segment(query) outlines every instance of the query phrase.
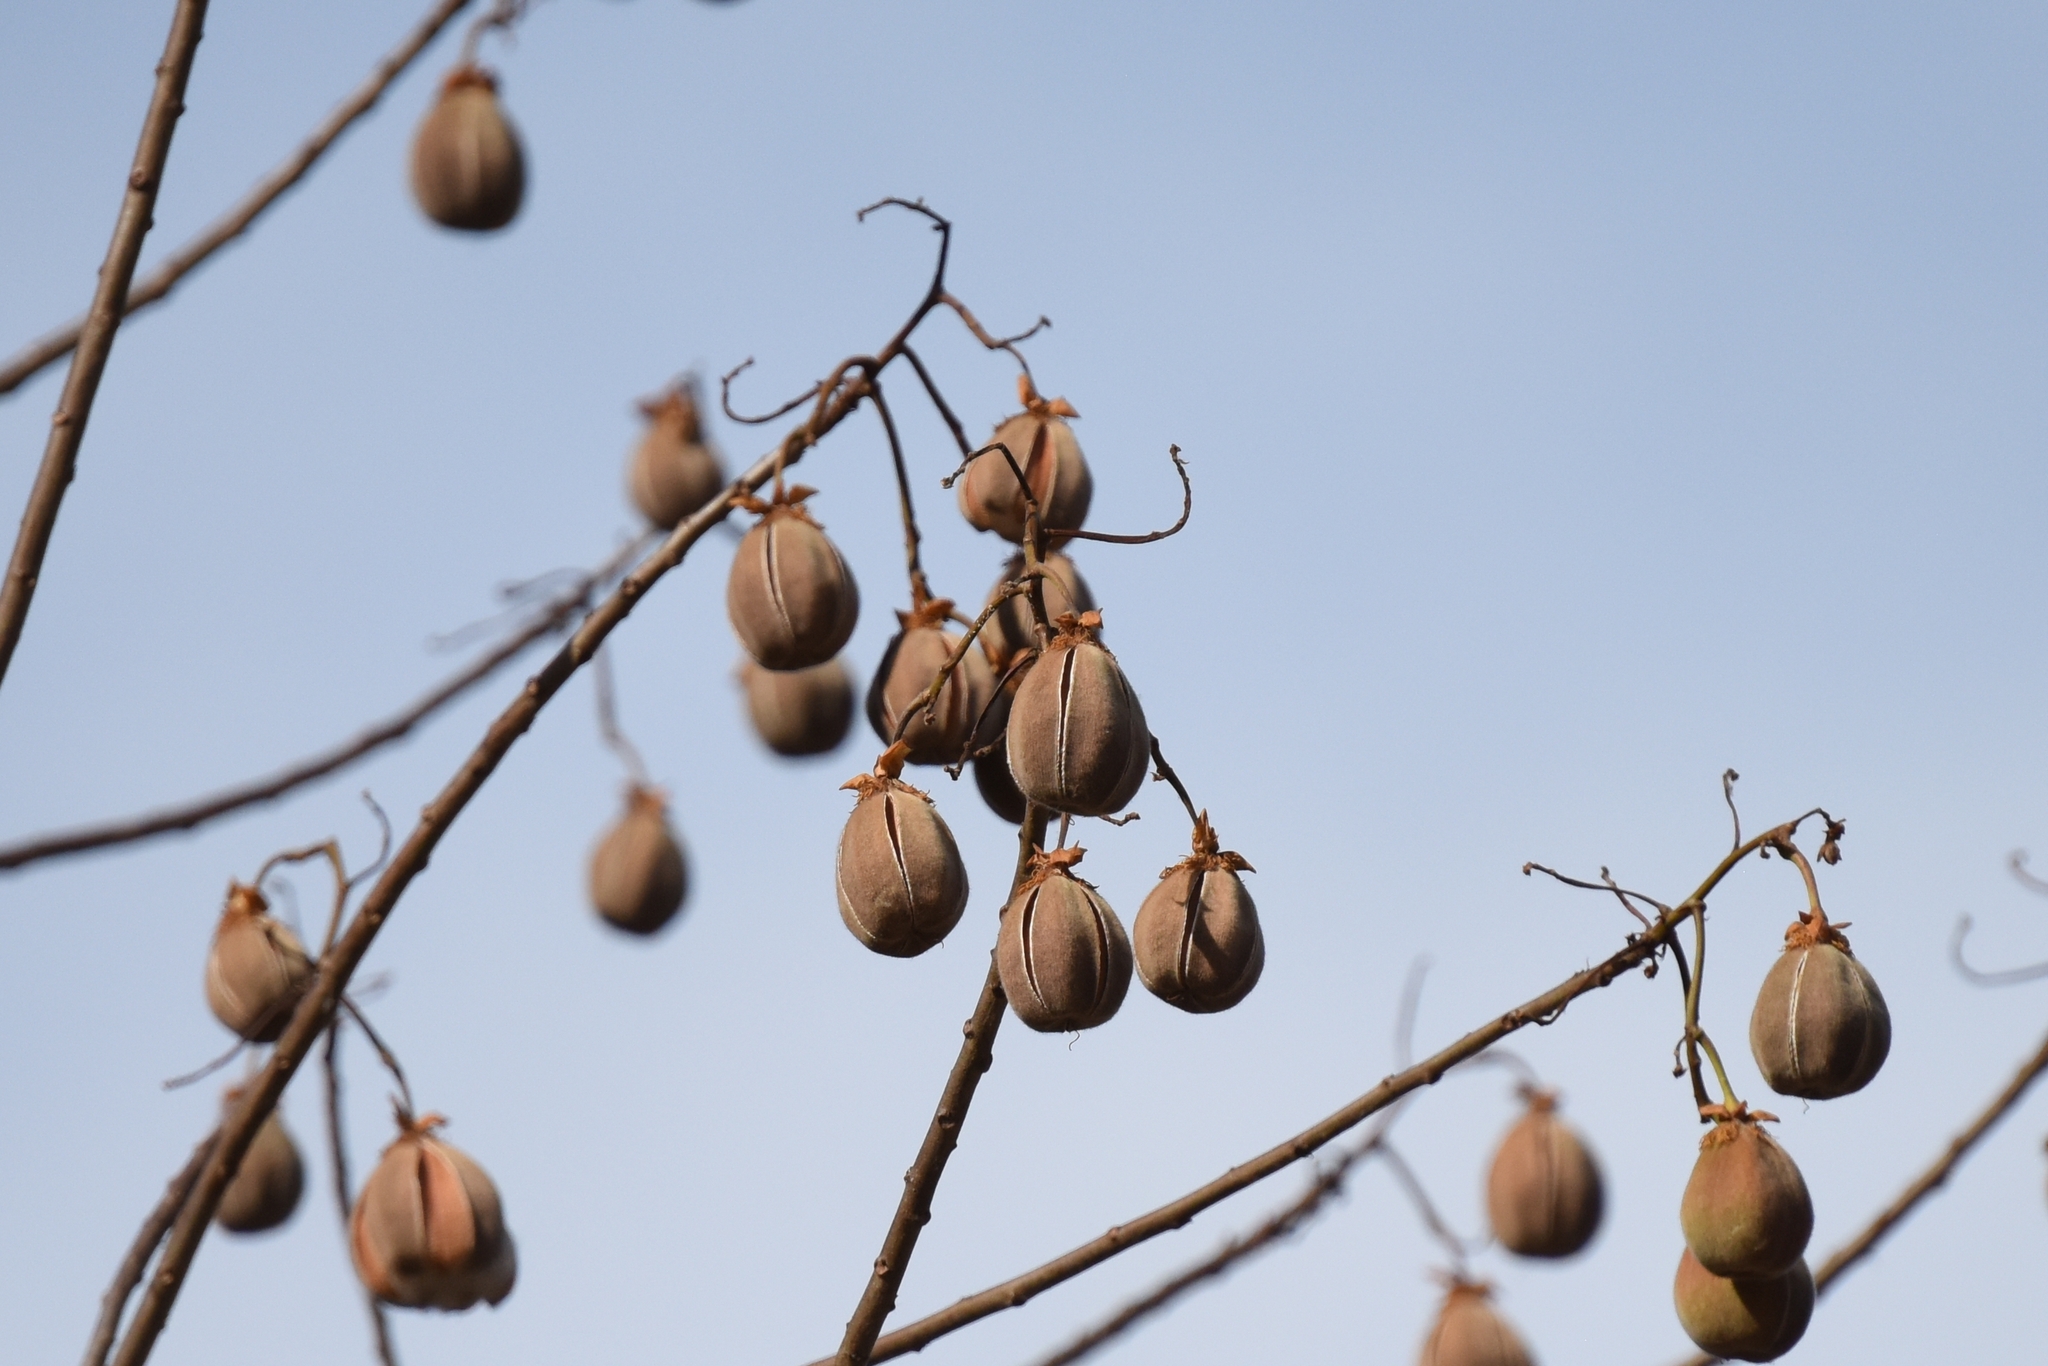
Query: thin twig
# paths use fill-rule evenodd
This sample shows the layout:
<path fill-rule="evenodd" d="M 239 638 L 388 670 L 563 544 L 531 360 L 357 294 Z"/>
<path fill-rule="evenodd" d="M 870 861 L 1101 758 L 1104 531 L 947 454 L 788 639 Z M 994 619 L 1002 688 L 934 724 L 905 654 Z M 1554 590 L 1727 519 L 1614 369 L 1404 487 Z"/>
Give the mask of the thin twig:
<path fill-rule="evenodd" d="M 338 1052 L 340 1023 L 338 1019 L 327 1031 L 327 1042 L 323 1055 L 325 1081 L 327 1132 L 334 1189 L 344 1243 L 348 1242 L 352 1210 L 351 1186 L 342 1118 L 342 1102 Z M 381 1366 L 398 1366 L 383 1305 L 364 1287 L 362 1293 L 372 1324 L 374 1346 Z"/>
<path fill-rule="evenodd" d="M 730 402 L 730 385 L 735 378 L 755 363 L 754 357 L 748 357 L 721 377 L 721 407 L 729 419 L 744 425 L 761 425 L 783 416 L 815 398 L 824 385 L 815 383 L 797 396 L 768 413 L 755 416 L 742 415 L 733 409 Z"/>
<path fill-rule="evenodd" d="M 920 547 L 922 538 L 917 523 L 905 456 L 893 415 L 884 398 L 877 376 L 870 371 L 866 381 L 868 395 L 884 428 L 890 448 L 899 497 L 899 508 L 904 531 L 906 562 L 913 610 L 923 606 L 932 596 L 921 562 Z"/>
<path fill-rule="evenodd" d="M 1397 1180 L 1427 1230 L 1450 1255 L 1456 1273 L 1461 1277 L 1465 1274 L 1467 1245 L 1446 1223 L 1415 1172 L 1389 1143 L 1382 1141 L 1379 1145 L 1379 1154 L 1395 1173 Z"/>
<path fill-rule="evenodd" d="M 1950 957 L 1958 973 L 1974 984 L 1985 986 L 1999 986 L 2012 985 L 2038 980 L 2048 975 L 2048 961 L 2021 968 L 1986 972 L 1977 969 L 1968 964 L 1963 954 L 1963 944 L 1973 925 L 1973 918 L 1965 914 L 1959 920 L 1950 940 Z"/>
<path fill-rule="evenodd" d="M 931 401 L 955 439 L 963 457 L 969 456 L 973 448 L 960 421 L 943 397 L 934 380 L 917 353 L 906 344 L 901 354 L 911 365 L 924 387 Z"/>
<path fill-rule="evenodd" d="M 1740 776 L 1733 768 L 1725 769 L 1722 779 L 1724 798 L 1730 812 L 1733 825 L 1733 846 L 1739 846 L 1742 842 L 1740 817 L 1733 796 L 1733 786 Z"/>
<path fill-rule="evenodd" d="M 1151 755 L 1156 769 L 1153 780 L 1168 782 L 1181 800 L 1192 822 L 1199 823 L 1201 818 L 1186 788 L 1177 774 L 1164 757 L 1162 749 L 1155 735 L 1150 738 Z"/>
<path fill-rule="evenodd" d="M 405 1074 L 395 1055 L 370 1023 L 358 1004 L 351 997 L 343 996 L 341 1004 L 346 1013 L 360 1027 L 381 1061 L 398 1085 L 402 1104 L 407 1113 L 417 1113 Z"/>
<path fill-rule="evenodd" d="M 2048 893 L 2048 881 L 2033 874 L 2028 867 L 2029 856 L 2025 850 L 2016 850 L 2009 856 L 2008 867 L 2014 878 L 2024 886 L 2036 892 Z"/>
<path fill-rule="evenodd" d="M 1044 534 L 1052 541 L 1075 539 L 1128 545 L 1146 544 L 1166 539 L 1178 534 L 1186 525 L 1191 515 L 1192 501 L 1192 484 L 1178 445 L 1169 445 L 1170 457 L 1183 485 L 1184 503 L 1178 519 L 1168 528 L 1143 534 L 1129 535 L 1098 532 L 1079 529 L 1048 529 Z"/>
<path fill-rule="evenodd" d="M 1025 584 L 1013 582 L 1005 585 L 994 594 L 977 618 L 971 621 L 927 686 L 904 710 L 891 737 L 891 742 L 901 741 L 915 719 L 932 706 L 969 652 L 974 648 L 977 638 L 1004 603 L 1026 591 Z"/>
<path fill-rule="evenodd" d="M 102 1299 L 101 1310 L 83 1360 L 83 1366 L 104 1366 L 128 1298 L 142 1278 L 147 1265 L 195 1185 L 220 1136 L 217 1129 L 198 1144 L 183 1168 L 171 1179 L 159 1203 L 144 1220 Z"/>
<path fill-rule="evenodd" d="M 631 781 L 636 787 L 645 788 L 651 783 L 648 770 L 638 749 L 624 733 L 618 721 L 616 695 L 610 652 L 600 647 L 592 661 L 595 700 L 600 732 L 604 742 L 627 768 Z"/>

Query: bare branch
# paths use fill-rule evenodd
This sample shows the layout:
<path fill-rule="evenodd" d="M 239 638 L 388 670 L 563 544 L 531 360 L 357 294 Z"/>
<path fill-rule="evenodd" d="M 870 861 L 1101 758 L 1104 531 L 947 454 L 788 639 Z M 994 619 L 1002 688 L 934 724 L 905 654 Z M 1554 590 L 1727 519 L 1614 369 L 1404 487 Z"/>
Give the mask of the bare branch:
<path fill-rule="evenodd" d="M 325 1079 L 326 1123 L 334 1190 L 344 1243 L 348 1240 L 352 1209 L 351 1185 L 342 1120 L 342 1102 L 338 1052 L 340 1024 L 338 1019 L 328 1030 L 323 1059 Z M 365 1288 L 362 1292 L 372 1324 L 374 1346 L 381 1366 L 398 1366 L 383 1305 Z"/>
<path fill-rule="evenodd" d="M 219 1138 L 218 1129 L 200 1141 L 186 1164 L 170 1181 L 161 1200 L 144 1221 L 102 1299 L 101 1310 L 83 1360 L 83 1366 L 104 1366 L 127 1300 L 143 1276 L 147 1264 L 189 1196 Z"/>
<path fill-rule="evenodd" d="M 1074 529 L 1049 529 L 1044 533 L 1048 539 L 1054 541 L 1076 539 L 1119 544 L 1145 544 L 1163 540 L 1178 534 L 1186 525 L 1191 514 L 1192 500 L 1192 485 L 1178 445 L 1169 445 L 1170 457 L 1183 485 L 1184 504 L 1178 519 L 1168 528 L 1148 533 L 1133 535 L 1116 534 Z"/>

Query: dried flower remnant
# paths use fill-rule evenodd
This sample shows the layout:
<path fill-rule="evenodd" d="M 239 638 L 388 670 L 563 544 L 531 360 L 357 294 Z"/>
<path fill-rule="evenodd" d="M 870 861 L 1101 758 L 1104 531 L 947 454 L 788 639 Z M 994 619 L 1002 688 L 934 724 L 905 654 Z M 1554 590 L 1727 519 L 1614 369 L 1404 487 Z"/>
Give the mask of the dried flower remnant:
<path fill-rule="evenodd" d="M 968 901 L 969 879 L 951 832 L 927 795 L 899 779 L 906 747 L 898 743 L 880 756 L 872 774 L 860 775 L 843 785 L 859 795 L 837 846 L 836 883 L 841 916 L 848 929 L 872 951 L 896 957 L 916 957 L 941 942 L 959 921 Z"/>
<path fill-rule="evenodd" d="M 650 525 L 668 531 L 717 497 L 727 482 L 720 457 L 705 440 L 694 386 L 684 382 L 655 400 L 641 402 L 641 410 L 649 420 L 648 428 L 628 459 L 627 488 L 633 504 Z"/>
<path fill-rule="evenodd" d="M 1259 980 L 1265 961 L 1264 940 L 1255 905 L 1238 874 L 1253 868 L 1239 853 L 1221 850 L 1205 811 L 1196 819 L 1191 856 L 1163 871 L 1159 885 L 1146 897 L 1133 925 L 1133 941 L 1137 973 L 1147 989 L 1162 1000 L 1190 1013 L 1210 1013 L 1230 1008 L 1246 997 Z"/>
<path fill-rule="evenodd" d="M 998 974 L 1011 1008 L 1025 1025 L 1040 1032 L 1064 1032 L 1096 1027 L 1114 1016 L 1127 992 L 1133 968 L 1132 951 L 1121 922 L 1092 885 L 1072 875 L 1071 868 L 1085 853 L 1080 847 L 1035 854 L 1030 874 L 1003 911 L 996 953 Z"/>
<path fill-rule="evenodd" d="M 1785 948 L 1763 982 L 1751 1017 L 1749 1034 L 1753 1056 L 1768 1085 L 1778 1094 L 1824 1100 L 1859 1091 L 1872 1080 L 1886 1059 L 1891 1041 L 1891 1024 L 1887 1004 L 1868 970 L 1852 953 L 1839 924 L 1830 924 L 1820 911 L 1807 911 L 1786 931 Z"/>
<path fill-rule="evenodd" d="M 1563 1258 L 1582 1250 L 1598 1230 L 1604 1210 L 1604 1184 L 1599 1166 L 1579 1135 L 1557 1115 L 1556 1093 L 1531 1087 L 1524 1090 L 1527 1109 L 1498 1145 L 1487 1179 L 1487 1203 L 1494 1234 L 1509 1251 L 1524 1257 Z"/>
<path fill-rule="evenodd" d="M 252 1233 L 277 1228 L 292 1216 L 303 1193 L 304 1173 L 301 1156 L 274 1108 L 257 1130 L 222 1195 L 214 1217 L 218 1226 L 232 1233 Z M 242 1095 L 240 1088 L 232 1088 L 224 1095 L 224 1107 L 231 1107 Z"/>
<path fill-rule="evenodd" d="M 866 697 L 866 715 L 883 745 L 894 744 L 902 719 L 929 688 L 964 637 L 944 629 L 954 604 L 948 599 L 933 599 L 900 616 L 900 629 L 883 654 Z M 968 650 L 950 674 L 934 699 L 911 720 L 902 737 L 908 746 L 906 762 L 919 765 L 942 765 L 959 761 L 995 689 L 995 680 L 988 662 L 979 651 Z"/>
<path fill-rule="evenodd" d="M 1017 594 L 1002 600 L 979 638 L 997 669 L 1023 651 L 1037 648 L 1035 625 L 1027 594 Z M 1057 621 L 1062 615 L 1095 611 L 1098 603 L 1070 557 L 1057 552 L 1046 557 L 1042 565 L 1041 592 L 1048 621 Z M 1025 567 L 1023 554 L 1011 555 L 997 584 L 990 590 L 991 601 L 1022 576 Z"/>
<path fill-rule="evenodd" d="M 275 1042 L 311 982 L 314 968 L 298 938 L 290 928 L 268 914 L 268 903 L 256 888 L 231 882 L 225 909 L 215 931 L 205 971 L 205 991 L 211 1011 L 224 1025 L 249 1042 Z"/>
<path fill-rule="evenodd" d="M 859 615 L 859 593 L 853 576 L 841 555 L 803 504 L 816 491 L 798 484 L 772 503 L 745 497 L 740 504 L 761 518 L 744 536 L 736 552 L 727 585 L 727 614 L 743 646 L 761 667 L 785 671 L 819 665 L 834 657 L 850 638 Z"/>
<path fill-rule="evenodd" d="M 1011 774 L 1025 796 L 1053 810 L 1084 816 L 1111 815 L 1126 806 L 1142 788 L 1150 762 L 1150 736 L 1142 707 L 1112 654 L 1099 643 L 1100 613 L 1062 616 L 1059 633 L 1020 683 L 1011 708 L 1006 734 Z"/>
<path fill-rule="evenodd" d="M 1801 1257 L 1812 1231 L 1813 1212 L 1809 1193 L 1797 1165 L 1757 1121 L 1773 1117 L 1739 1107 L 1732 1113 L 1716 1105 L 1707 1111 L 1716 1122 L 1700 1142 L 1700 1153 L 1682 1199 L 1680 1217 L 1686 1243 L 1701 1265 L 1714 1275 L 1735 1278 L 1772 1277 L 1783 1272 Z"/>
<path fill-rule="evenodd" d="M 824 754 L 836 749 L 848 733 L 854 708 L 852 681 L 842 660 L 836 656 L 822 664 L 795 670 L 780 671 L 766 669 L 747 659 L 740 670 L 750 719 L 757 735 L 776 754 L 791 758 Z"/>
<path fill-rule="evenodd" d="M 1419 1366 L 1534 1366 L 1534 1357 L 1514 1329 L 1493 1309 L 1489 1286 L 1454 1278 L 1448 1285 L 1443 1306 L 1419 1357 Z"/>
<path fill-rule="evenodd" d="M 651 935 L 670 922 L 682 907 L 688 890 L 687 861 L 683 850 L 667 818 L 668 801 L 660 791 L 636 785 L 628 789 L 624 813 L 593 850 L 589 867 L 589 893 L 593 907 L 607 923 L 635 935 Z"/>
<path fill-rule="evenodd" d="M 1074 530 L 1083 527 L 1092 498 L 1092 476 L 1067 419 L 1080 416 L 1064 398 L 1043 399 L 1025 376 L 1019 376 L 1018 387 L 1025 411 L 1000 423 L 990 441 L 1006 446 L 1017 468 L 996 451 L 974 461 L 956 486 L 959 508 L 967 521 L 980 530 L 990 531 L 1017 545 L 1024 541 L 1027 505 L 1015 473 L 1021 469 L 1039 507 L 1042 530 Z"/>
<path fill-rule="evenodd" d="M 447 74 L 439 96 L 415 133 L 411 156 L 411 184 L 416 201 L 429 218 L 445 227 L 470 231 L 489 231 L 505 227 L 518 213 L 525 185 L 524 159 L 518 135 L 500 108 L 495 75 L 476 66 L 462 65 Z"/>
<path fill-rule="evenodd" d="M 446 1121 L 431 1113 L 417 1121 L 400 1111 L 400 1136 L 387 1148 L 356 1201 L 350 1221 L 350 1249 L 360 1279 L 377 1299 L 396 1306 L 461 1311 L 483 1301 L 495 1306 L 509 1294 L 516 1280 L 517 1256 L 495 1185 L 473 1158 L 433 1134 Z"/>
<path fill-rule="evenodd" d="M 1704 1268 L 1689 1249 L 1682 1255 L 1674 1285 L 1674 1303 L 1682 1327 L 1699 1348 L 1717 1358 L 1754 1362 L 1774 1361 L 1798 1343 L 1810 1321 L 1816 1294 L 1814 1280 L 1803 1258 L 1771 1278 L 1734 1279 L 1718 1276 Z"/>

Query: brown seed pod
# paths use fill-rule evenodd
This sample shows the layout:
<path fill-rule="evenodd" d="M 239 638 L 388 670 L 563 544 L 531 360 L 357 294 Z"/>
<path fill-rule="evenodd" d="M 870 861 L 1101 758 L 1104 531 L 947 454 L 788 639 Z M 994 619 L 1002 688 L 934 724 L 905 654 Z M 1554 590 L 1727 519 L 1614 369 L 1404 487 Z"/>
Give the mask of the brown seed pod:
<path fill-rule="evenodd" d="M 872 951 L 896 957 L 916 957 L 941 942 L 961 918 L 968 900 L 969 879 L 951 832 L 927 795 L 899 779 L 906 747 L 898 743 L 883 754 L 871 775 L 859 775 L 843 786 L 860 794 L 837 847 L 836 882 L 841 917 L 849 930 Z"/>
<path fill-rule="evenodd" d="M 1002 601 L 979 638 L 997 669 L 1020 652 L 1037 648 L 1035 625 L 1027 595 L 1014 595 Z M 1069 556 L 1056 553 L 1045 558 L 1041 590 L 1048 621 L 1056 621 L 1063 615 L 1096 611 L 1097 602 Z M 989 595 L 991 600 L 1024 572 L 1024 556 L 1018 552 L 1007 561 L 1002 576 Z"/>
<path fill-rule="evenodd" d="M 1810 1197 L 1797 1165 L 1756 1121 L 1773 1117 L 1739 1107 L 1732 1115 L 1720 1106 L 1709 1107 L 1716 1122 L 1700 1142 L 1700 1154 L 1683 1195 L 1680 1216 L 1686 1242 L 1703 1267 L 1716 1275 L 1743 1278 L 1776 1277 L 1801 1257 L 1810 1236 L 1814 1217 Z"/>
<path fill-rule="evenodd" d="M 727 484 L 720 457 L 704 440 L 694 386 L 684 382 L 656 400 L 641 402 L 641 411 L 650 419 L 649 426 L 628 460 L 627 489 L 633 504 L 652 526 L 668 530 L 715 499 Z"/>
<path fill-rule="evenodd" d="M 304 1172 L 300 1154 L 274 1108 L 259 1127 L 223 1193 L 214 1216 L 217 1224 L 231 1233 L 250 1233 L 268 1230 L 283 1224 L 294 1212 L 303 1192 Z M 231 1107 L 242 1095 L 240 1087 L 227 1091 L 223 1104 Z"/>
<path fill-rule="evenodd" d="M 1021 792 L 1050 809 L 1082 816 L 1108 816 L 1124 808 L 1142 787 L 1149 763 L 1150 737 L 1141 705 L 1112 654 L 1099 643 L 1100 614 L 1061 617 L 1060 631 L 1018 686 L 1006 730 L 1010 770 Z"/>
<path fill-rule="evenodd" d="M 1801 1339 L 1810 1321 L 1816 1294 L 1813 1278 L 1803 1258 L 1774 1277 L 1738 1280 L 1713 1275 L 1688 1249 L 1682 1256 L 1674 1283 L 1674 1302 L 1682 1328 L 1702 1350 L 1718 1358 L 1765 1363 L 1784 1355 Z"/>
<path fill-rule="evenodd" d="M 282 1032 L 312 979 L 314 967 L 292 929 L 267 914 L 267 900 L 253 887 L 231 883 L 225 908 L 215 931 L 205 971 L 206 996 L 211 1010 L 223 1024 L 249 1042 L 274 1042 Z"/>
<path fill-rule="evenodd" d="M 1752 1054 L 1769 1087 L 1780 1094 L 1812 1099 L 1834 1098 L 1861 1090 L 1879 1071 L 1891 1046 L 1891 1023 L 1886 1003 L 1869 971 L 1853 956 L 1840 927 L 1809 911 L 1786 931 L 1786 948 L 1764 979 L 1749 1025 Z"/>
<path fill-rule="evenodd" d="M 745 535 L 736 553 L 727 586 L 728 616 L 743 646 L 763 668 L 788 671 L 821 664 L 833 657 L 850 637 L 859 616 L 859 593 L 849 567 L 802 504 L 815 490 L 795 485 L 776 503 L 747 499 L 741 505 L 760 514 L 760 521 Z"/>
<path fill-rule="evenodd" d="M 1006 743 L 998 738 L 992 751 L 976 758 L 972 765 L 977 788 L 986 805 L 999 818 L 1012 825 L 1021 825 L 1027 813 L 1027 800 L 1017 786 L 1009 771 Z"/>
<path fill-rule="evenodd" d="M 1436 1322 L 1424 1344 L 1419 1360 L 1420 1366 L 1534 1366 L 1534 1358 L 1515 1330 L 1492 1308 L 1489 1286 L 1455 1279 L 1450 1283 Z"/>
<path fill-rule="evenodd" d="M 899 723 L 926 691 L 964 637 L 944 629 L 953 605 L 949 599 L 933 599 L 898 617 L 902 627 L 884 652 L 866 697 L 866 714 L 883 745 L 896 743 Z M 969 649 L 934 699 L 912 719 L 902 738 L 908 746 L 906 763 L 939 766 L 959 762 L 994 691 L 995 678 L 983 653 Z"/>
<path fill-rule="evenodd" d="M 667 819 L 667 800 L 660 791 L 635 785 L 628 790 L 624 814 L 592 850 L 587 881 L 592 905 L 605 922 L 636 935 L 651 935 L 668 923 L 680 910 L 688 890 L 686 857 Z"/>
<path fill-rule="evenodd" d="M 1021 469 L 1038 505 L 1043 530 L 1075 530 L 1083 526 L 1092 498 L 1092 474 L 1066 419 L 1080 416 L 1065 399 L 1044 400 L 1024 376 L 1017 383 L 1026 411 L 999 423 L 990 441 L 1005 444 L 1017 468 L 995 451 L 976 459 L 955 486 L 959 507 L 966 520 L 980 530 L 993 532 L 1013 543 L 1023 543 L 1027 508 L 1015 474 Z"/>
<path fill-rule="evenodd" d="M 837 748 L 848 732 L 853 712 L 853 687 L 843 661 L 838 656 L 824 663 L 797 670 L 781 671 L 765 669 L 746 659 L 740 671 L 750 718 L 757 734 L 773 752 L 790 758 L 824 754 Z"/>
<path fill-rule="evenodd" d="M 504 1221 L 498 1191 L 486 1173 L 465 1153 L 432 1135 L 446 1121 L 434 1114 L 415 1121 L 400 1112 L 400 1136 L 387 1148 L 359 1194 L 350 1219 L 350 1249 L 360 1280 L 380 1301 L 404 1307 L 466 1310 L 481 1300 L 495 1306 L 509 1294 L 516 1278 L 516 1249 Z"/>
<path fill-rule="evenodd" d="M 1487 1185 L 1488 1211 L 1495 1235 L 1509 1251 L 1525 1257 L 1563 1258 L 1582 1250 L 1600 1226 L 1604 1207 L 1604 1185 L 1600 1168 L 1579 1136 L 1557 1116 L 1555 1092 L 1524 1088 L 1527 1110 L 1502 1139 L 1490 1168 Z"/>
<path fill-rule="evenodd" d="M 1121 922 L 1091 884 L 1074 877 L 1069 869 L 1084 855 L 1079 847 L 1034 855 L 1031 873 L 1003 910 L 996 953 L 999 977 L 1013 1011 L 1026 1026 L 1044 1033 L 1087 1029 L 1104 1023 L 1116 1013 L 1126 995 L 1132 971 L 1132 951 Z"/>
<path fill-rule="evenodd" d="M 1265 962 L 1265 948 L 1256 908 L 1237 873 L 1253 869 L 1238 853 L 1219 850 L 1218 840 L 1203 811 L 1196 821 L 1191 856 L 1163 871 L 1161 883 L 1146 897 L 1133 925 L 1133 942 L 1137 973 L 1146 988 L 1161 1000 L 1194 1014 L 1225 1010 L 1241 1001 L 1257 983 Z"/>
<path fill-rule="evenodd" d="M 525 179 L 524 157 L 518 136 L 500 107 L 494 76 L 479 67 L 460 65 L 445 77 L 439 97 L 416 131 L 411 154 L 411 184 L 417 204 L 433 221 L 450 228 L 482 232 L 502 228 L 515 217 L 522 201 Z"/>

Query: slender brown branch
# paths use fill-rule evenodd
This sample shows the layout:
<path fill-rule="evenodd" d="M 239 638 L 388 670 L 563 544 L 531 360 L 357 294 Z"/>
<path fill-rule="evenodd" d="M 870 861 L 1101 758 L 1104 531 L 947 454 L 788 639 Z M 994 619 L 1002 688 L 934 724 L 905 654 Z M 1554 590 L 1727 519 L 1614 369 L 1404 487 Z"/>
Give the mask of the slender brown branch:
<path fill-rule="evenodd" d="M 978 636 L 1002 605 L 1011 598 L 1026 593 L 1025 584 L 1019 580 L 1005 585 L 994 594 L 979 615 L 967 626 L 963 635 L 934 675 L 930 683 L 905 709 L 891 738 L 891 742 L 901 741 L 915 719 L 932 706 L 968 653 L 973 649 Z"/>
<path fill-rule="evenodd" d="M 733 409 L 730 402 L 730 385 L 735 378 L 755 363 L 754 357 L 749 357 L 721 377 L 721 407 L 729 419 L 744 425 L 762 425 L 784 415 L 813 400 L 820 392 L 823 384 L 814 384 L 794 398 L 768 413 L 756 416 L 743 415 Z"/>
<path fill-rule="evenodd" d="M 2012 852 L 2008 860 L 2008 868 L 2014 878 L 2024 886 L 2036 892 L 2048 893 L 2048 881 L 2033 874 L 2028 867 L 2029 857 L 2025 850 Z"/>
<path fill-rule="evenodd" d="M 101 1311 L 83 1359 L 83 1366 L 104 1366 L 128 1298 L 143 1276 L 145 1268 L 192 1191 L 221 1134 L 217 1128 L 197 1145 L 184 1167 L 169 1182 L 162 1198 L 143 1222 L 101 1301 Z"/>
<path fill-rule="evenodd" d="M 166 298 L 183 277 L 249 229 L 256 219 L 302 178 L 346 129 L 375 106 L 382 94 L 443 29 L 472 0 L 439 0 L 399 45 L 382 58 L 361 85 L 331 111 L 292 155 L 257 182 L 240 201 L 133 284 L 126 297 L 124 317 Z M 81 316 L 35 341 L 0 365 L 0 394 L 8 393 L 68 353 L 77 345 L 88 320 Z"/>
<path fill-rule="evenodd" d="M 1192 502 L 1192 490 L 1191 481 L 1178 445 L 1169 445 L 1170 457 L 1183 485 L 1184 505 L 1178 519 L 1168 528 L 1148 533 L 1131 535 L 1097 532 L 1078 529 L 1049 529 L 1045 534 L 1051 541 L 1077 539 L 1119 544 L 1145 544 L 1163 540 L 1175 535 L 1185 527 L 1191 514 Z"/>
<path fill-rule="evenodd" d="M 152 225 L 154 207 L 196 51 L 202 36 L 208 0 L 178 0 L 117 219 L 60 399 L 0 592 L 0 681 L 4 679 L 24 626 L 66 489 L 73 478 L 85 428 L 126 306 L 127 297 L 144 239 Z"/>
<path fill-rule="evenodd" d="M 592 660 L 592 669 L 599 727 L 602 739 L 625 766 L 633 783 L 644 788 L 652 782 L 640 751 L 625 734 L 618 721 L 615 684 L 609 651 L 600 648 Z"/>
<path fill-rule="evenodd" d="M 973 448 L 959 420 L 942 395 L 935 381 L 917 353 L 907 345 L 902 350 L 902 355 L 911 365 L 924 387 L 930 400 L 951 432 L 963 456 L 970 457 Z"/>
<path fill-rule="evenodd" d="M 351 1185 L 342 1119 L 342 1100 L 338 1052 L 340 1024 L 338 1019 L 327 1031 L 323 1060 L 325 1083 L 325 1112 L 333 1184 L 344 1242 L 348 1238 L 352 1209 Z M 398 1366 L 383 1305 L 366 1288 L 362 1292 L 372 1325 L 374 1346 L 381 1366 Z M 360 1021 L 361 1015 L 351 1008 L 351 1014 Z"/>
<path fill-rule="evenodd" d="M 899 498 L 899 509 L 904 531 L 906 561 L 913 610 L 924 605 L 933 596 L 920 562 L 921 535 L 916 518 L 905 456 L 897 427 L 882 392 L 877 375 L 870 370 L 866 380 L 868 395 L 884 428 L 890 449 Z"/>
<path fill-rule="evenodd" d="M 1155 734 L 1150 741 L 1152 759 L 1156 768 L 1155 781 L 1167 781 L 1181 800 L 1192 822 L 1199 823 L 1201 818 L 1186 788 L 1175 771 L 1165 758 L 1161 747 Z"/>
<path fill-rule="evenodd" d="M 1010 337 L 995 337 L 988 332 L 969 309 L 961 301 L 946 293 L 939 301 L 957 314 L 973 336 L 987 349 L 1004 351 L 1014 359 L 1027 378 L 1031 377 L 1030 367 L 1016 345 L 1052 325 L 1048 318 L 1041 316 L 1034 325 L 1023 332 Z"/>

